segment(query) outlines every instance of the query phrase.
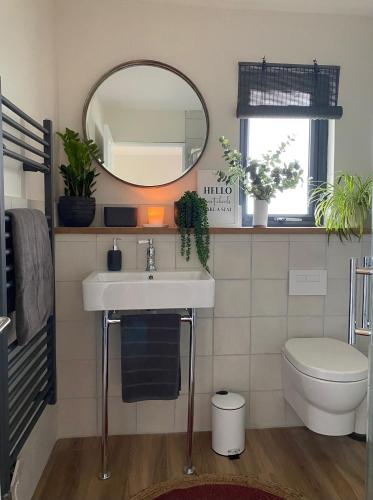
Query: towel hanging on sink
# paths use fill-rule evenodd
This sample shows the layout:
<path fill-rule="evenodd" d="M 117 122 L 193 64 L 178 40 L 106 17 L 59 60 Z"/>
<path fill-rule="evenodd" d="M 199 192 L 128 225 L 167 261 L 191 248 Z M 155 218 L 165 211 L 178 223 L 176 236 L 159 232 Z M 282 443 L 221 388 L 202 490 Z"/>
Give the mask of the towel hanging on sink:
<path fill-rule="evenodd" d="M 122 383 L 122 399 L 126 402 L 132 402 L 148 400 L 168 400 L 177 399 L 180 391 L 180 340 L 181 318 L 180 314 L 159 313 L 161 314 L 132 314 L 121 317 L 121 361 Z"/>

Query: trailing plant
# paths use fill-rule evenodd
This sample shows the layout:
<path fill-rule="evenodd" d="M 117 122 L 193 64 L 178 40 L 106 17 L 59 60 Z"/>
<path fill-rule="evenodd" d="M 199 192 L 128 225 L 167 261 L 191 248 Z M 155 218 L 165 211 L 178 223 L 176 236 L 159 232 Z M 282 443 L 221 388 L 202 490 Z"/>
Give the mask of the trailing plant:
<path fill-rule="evenodd" d="M 176 215 L 176 223 L 178 227 L 181 238 L 181 254 L 188 261 L 190 260 L 191 248 L 191 235 L 194 231 L 195 244 L 198 257 L 203 267 L 208 270 L 207 262 L 210 254 L 210 241 L 208 215 L 208 209 L 206 200 L 198 195 L 196 191 L 187 191 L 176 203 L 177 210 Z"/>
<path fill-rule="evenodd" d="M 241 187 L 247 195 L 251 196 L 258 200 L 264 200 L 268 202 L 276 195 L 277 191 L 281 192 L 287 189 L 295 188 L 302 179 L 303 172 L 298 161 L 293 161 L 287 164 L 282 159 L 283 154 L 294 139 L 289 136 L 286 141 L 281 143 L 275 151 L 270 150 L 262 156 L 259 160 L 247 158 L 244 162 L 241 153 L 231 147 L 229 140 L 224 137 L 218 138 L 223 149 L 223 157 L 228 166 L 228 170 L 221 170 L 217 172 L 218 181 L 228 184 L 234 184 L 239 183 Z"/>
<path fill-rule="evenodd" d="M 315 222 L 318 227 L 324 225 L 329 238 L 334 231 L 338 234 L 340 240 L 350 240 L 353 235 L 361 239 L 367 222 L 371 212 L 372 202 L 372 198 L 373 180 L 369 177 L 365 179 L 357 175 L 351 175 L 346 172 L 342 172 L 337 175 L 335 183 L 324 183 L 313 190 L 310 199 L 310 203 L 316 203 L 315 216 Z"/>
<path fill-rule="evenodd" d="M 96 183 L 95 179 L 99 174 L 92 165 L 93 159 L 100 157 L 100 150 L 94 141 L 90 140 L 82 141 L 78 133 L 66 127 L 65 133 L 57 132 L 57 135 L 61 138 L 68 161 L 68 165 L 61 165 L 59 169 L 65 184 L 65 196 L 91 197 L 95 191 L 94 187 Z"/>

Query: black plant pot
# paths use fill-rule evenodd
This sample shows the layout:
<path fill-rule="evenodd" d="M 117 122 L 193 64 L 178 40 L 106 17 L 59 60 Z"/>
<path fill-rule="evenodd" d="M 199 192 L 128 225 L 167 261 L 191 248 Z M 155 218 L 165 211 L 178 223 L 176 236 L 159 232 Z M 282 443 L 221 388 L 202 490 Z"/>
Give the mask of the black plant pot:
<path fill-rule="evenodd" d="M 188 228 L 192 228 L 194 227 L 193 220 L 193 210 L 194 209 L 190 208 L 187 213 L 186 216 L 186 227 Z M 174 218 L 176 226 L 178 224 L 179 212 L 179 202 L 177 201 L 175 202 L 174 203 Z"/>
<path fill-rule="evenodd" d="M 61 196 L 58 205 L 58 210 L 60 221 L 64 226 L 73 227 L 86 227 L 90 225 L 94 219 L 96 206 L 96 202 L 95 198 L 67 196 Z"/>

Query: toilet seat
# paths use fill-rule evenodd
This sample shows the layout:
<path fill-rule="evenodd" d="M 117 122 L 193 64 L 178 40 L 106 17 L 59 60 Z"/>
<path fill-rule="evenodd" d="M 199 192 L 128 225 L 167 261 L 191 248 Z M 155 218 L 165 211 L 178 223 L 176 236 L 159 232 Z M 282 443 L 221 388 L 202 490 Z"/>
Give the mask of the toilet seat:
<path fill-rule="evenodd" d="M 368 375 L 368 361 L 366 357 L 352 346 L 336 339 L 330 338 L 294 338 L 287 341 L 283 348 L 283 354 L 292 365 L 298 370 L 306 375 L 323 380 L 338 382 L 354 382 L 367 379 Z"/>

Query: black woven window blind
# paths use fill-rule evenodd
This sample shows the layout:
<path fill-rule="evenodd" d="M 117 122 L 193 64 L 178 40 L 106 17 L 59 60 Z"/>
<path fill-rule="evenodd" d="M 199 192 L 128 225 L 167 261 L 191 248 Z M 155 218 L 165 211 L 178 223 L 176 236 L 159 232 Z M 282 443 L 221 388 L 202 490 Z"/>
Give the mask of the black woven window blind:
<path fill-rule="evenodd" d="M 239 62 L 239 76 L 237 118 L 262 117 L 294 117 L 314 119 L 340 119 L 344 109 L 337 105 L 338 101 L 339 78 L 340 66 L 328 66 L 315 64 L 308 65 Z"/>

